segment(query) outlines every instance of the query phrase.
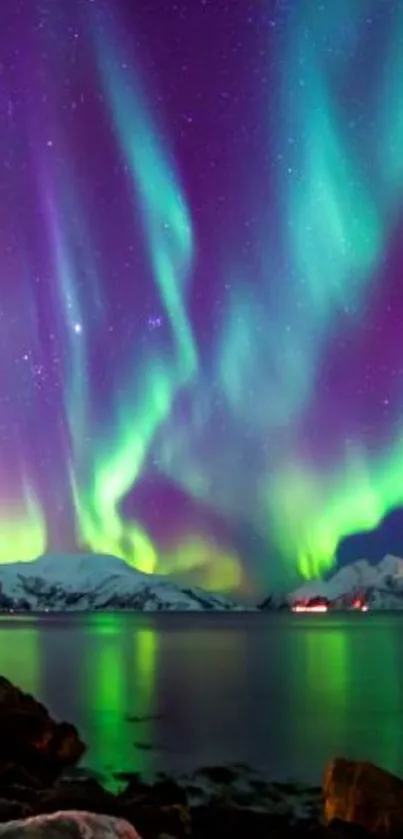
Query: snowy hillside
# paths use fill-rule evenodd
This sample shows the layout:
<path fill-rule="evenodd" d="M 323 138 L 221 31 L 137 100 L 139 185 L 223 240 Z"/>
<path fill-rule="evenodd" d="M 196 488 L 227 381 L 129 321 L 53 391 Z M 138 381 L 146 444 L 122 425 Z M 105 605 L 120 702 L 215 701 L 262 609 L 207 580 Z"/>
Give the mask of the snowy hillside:
<path fill-rule="evenodd" d="M 38 610 L 42 611 L 113 610 L 125 609 L 143 611 L 212 611 L 237 610 L 242 608 L 223 597 L 195 588 L 177 586 L 164 577 L 144 574 L 130 567 L 122 560 L 111 556 L 90 554 L 70 555 L 49 555 L 43 556 L 32 562 L 19 562 L 0 565 L 0 610 Z"/>
<path fill-rule="evenodd" d="M 376 564 L 371 564 L 365 560 L 360 560 L 339 570 L 326 581 L 313 581 L 305 584 L 291 594 L 289 598 L 290 603 L 307 601 L 317 597 L 325 598 L 336 607 L 343 608 L 349 608 L 356 597 L 363 598 L 370 607 L 377 609 L 403 609 L 403 559 L 388 555 Z"/>

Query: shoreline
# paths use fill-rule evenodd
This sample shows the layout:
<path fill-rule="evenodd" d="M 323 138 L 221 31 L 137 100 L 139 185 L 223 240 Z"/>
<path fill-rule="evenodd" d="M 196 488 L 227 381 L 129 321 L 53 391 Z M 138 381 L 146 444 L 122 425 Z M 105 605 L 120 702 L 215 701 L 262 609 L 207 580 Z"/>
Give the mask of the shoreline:
<path fill-rule="evenodd" d="M 16 765 L 9 765 L 0 772 L 0 822 L 23 819 L 65 811 L 83 811 L 122 819 L 130 823 L 143 839 L 161 839 L 168 836 L 172 839 L 209 839 L 213 837 L 220 839 L 265 839 L 273 835 L 289 835 L 294 829 L 327 830 L 320 822 L 323 805 L 321 788 L 308 785 L 266 781 L 250 767 L 242 765 L 204 767 L 189 775 L 175 778 L 165 773 L 159 773 L 153 781 L 145 781 L 137 772 L 113 772 L 118 788 L 112 792 L 98 779 L 79 769 L 68 770 L 51 783 L 45 784 Z"/>
<path fill-rule="evenodd" d="M 336 758 L 327 766 L 322 787 L 305 783 L 268 780 L 247 764 L 206 766 L 185 775 L 158 773 L 153 780 L 145 780 L 138 772 L 121 772 L 117 766 L 111 773 L 117 788 L 112 791 L 92 773 L 79 765 L 87 748 L 73 724 L 54 720 L 45 706 L 0 675 L 0 824 L 17 823 L 16 829 L 47 823 L 51 831 L 56 819 L 78 823 L 84 812 L 94 825 L 97 817 L 117 819 L 129 835 L 144 839 L 247 839 L 340 839 L 356 836 L 363 839 L 372 833 L 393 834 L 403 829 L 403 780 L 371 764 Z M 70 837 L 88 835 L 77 830 Z"/>
<path fill-rule="evenodd" d="M 173 839 L 220 837 L 265 839 L 274 826 L 286 831 L 301 821 L 317 824 L 321 810 L 321 789 L 307 785 L 269 782 L 246 765 L 204 767 L 188 775 L 176 777 L 161 772 L 149 782 L 135 772 L 121 772 L 117 766 L 111 774 L 117 786 L 113 792 L 88 770 L 79 767 L 87 748 L 73 724 L 54 720 L 44 705 L 17 687 L 4 677 L 0 677 L 0 823 L 27 819 L 63 811 L 82 811 L 127 820 L 143 839 L 158 839 L 169 836 Z"/>

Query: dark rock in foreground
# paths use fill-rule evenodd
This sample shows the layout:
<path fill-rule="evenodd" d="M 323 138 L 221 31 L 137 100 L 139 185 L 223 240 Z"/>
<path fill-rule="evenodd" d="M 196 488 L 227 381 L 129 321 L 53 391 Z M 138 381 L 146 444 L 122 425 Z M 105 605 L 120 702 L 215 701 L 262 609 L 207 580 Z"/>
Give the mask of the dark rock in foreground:
<path fill-rule="evenodd" d="M 0 822 L 69 810 L 95 813 L 120 818 L 132 825 L 143 839 L 161 839 L 162 835 L 179 839 L 194 838 L 241 839 L 266 839 L 270 836 L 285 835 L 301 823 L 317 825 L 321 810 L 321 789 L 300 786 L 267 783 L 246 767 L 211 767 L 196 773 L 189 777 L 176 780 L 160 775 L 154 783 L 147 783 L 135 774 L 117 794 L 110 793 L 95 779 L 66 780 L 59 779 L 45 787 L 24 787 L 20 785 L 4 783 L 0 772 Z"/>
<path fill-rule="evenodd" d="M 59 723 L 52 719 L 45 707 L 30 695 L 24 693 L 5 678 L 0 676 L 0 774 L 3 779 L 2 786 L 6 782 L 28 787 L 36 786 L 42 782 L 54 780 L 67 767 L 76 764 L 85 750 L 85 744 L 80 739 L 74 726 L 66 722 Z"/>

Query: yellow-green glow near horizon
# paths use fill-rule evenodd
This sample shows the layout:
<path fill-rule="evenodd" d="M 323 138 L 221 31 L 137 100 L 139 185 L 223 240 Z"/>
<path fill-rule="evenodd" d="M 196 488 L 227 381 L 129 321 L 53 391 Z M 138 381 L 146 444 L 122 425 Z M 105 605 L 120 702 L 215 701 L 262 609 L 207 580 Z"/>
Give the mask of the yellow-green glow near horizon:
<path fill-rule="evenodd" d="M 21 494 L 21 501 L 11 509 L 4 509 L 0 511 L 0 563 L 18 561 L 22 559 L 26 561 L 35 559 L 45 551 L 47 542 L 47 534 L 45 518 L 39 502 L 31 488 L 26 483 Z"/>
<path fill-rule="evenodd" d="M 203 538 L 194 538 L 187 541 L 183 541 L 172 555 L 164 555 L 162 566 L 163 572 L 168 574 L 172 572 L 183 574 L 193 570 L 200 569 L 201 581 L 204 588 L 214 590 L 220 589 L 229 590 L 235 590 L 241 588 L 242 582 L 242 571 L 240 559 L 234 552 L 225 552 L 218 546 Z"/>

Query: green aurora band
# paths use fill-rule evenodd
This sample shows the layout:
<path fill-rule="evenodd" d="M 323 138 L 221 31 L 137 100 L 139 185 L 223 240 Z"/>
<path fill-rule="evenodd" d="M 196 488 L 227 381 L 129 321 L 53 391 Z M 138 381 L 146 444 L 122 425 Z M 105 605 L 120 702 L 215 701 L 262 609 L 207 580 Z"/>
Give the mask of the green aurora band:
<path fill-rule="evenodd" d="M 22 558 L 26 561 L 34 560 L 45 551 L 47 543 L 47 537 L 46 520 L 39 500 L 27 482 L 23 482 L 20 491 L 20 500 L 9 509 L 3 506 L 0 518 L 0 563 L 18 561 Z"/>
<path fill-rule="evenodd" d="M 133 184 L 133 203 L 139 204 L 154 277 L 172 327 L 174 338 L 173 359 L 168 362 L 166 350 L 147 361 L 140 373 L 137 364 L 128 374 L 124 388 L 120 387 L 115 399 L 113 422 L 106 437 L 99 439 L 92 451 L 95 456 L 90 466 L 90 483 L 82 475 L 82 464 L 79 464 L 79 480 L 75 479 L 76 463 L 71 468 L 72 487 L 77 517 L 79 540 L 95 551 L 118 555 L 144 572 L 152 573 L 158 569 L 159 558 L 150 538 L 139 523 L 125 520 L 121 513 L 121 503 L 141 475 L 143 466 L 156 432 L 169 415 L 177 390 L 187 383 L 197 371 L 197 353 L 183 298 L 183 294 L 192 267 L 193 247 L 190 217 L 168 154 L 157 141 L 158 134 L 140 91 L 128 83 L 118 56 L 99 34 L 96 51 L 115 126 L 117 140 L 127 161 Z M 89 436 L 73 422 L 71 428 L 76 452 L 80 440 Z"/>

